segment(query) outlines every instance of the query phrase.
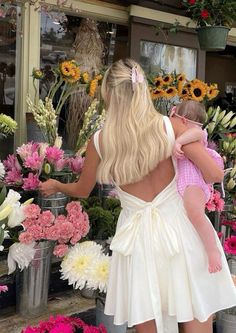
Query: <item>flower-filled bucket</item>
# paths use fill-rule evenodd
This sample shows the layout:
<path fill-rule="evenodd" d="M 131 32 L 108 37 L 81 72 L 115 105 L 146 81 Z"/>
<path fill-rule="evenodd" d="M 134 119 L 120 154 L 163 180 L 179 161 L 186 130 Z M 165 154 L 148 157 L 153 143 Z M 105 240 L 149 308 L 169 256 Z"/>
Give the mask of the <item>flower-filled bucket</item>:
<path fill-rule="evenodd" d="M 226 46 L 228 33 L 230 29 L 228 27 L 222 26 L 205 26 L 197 28 L 199 44 L 201 49 L 207 51 L 220 51 L 224 50 Z"/>

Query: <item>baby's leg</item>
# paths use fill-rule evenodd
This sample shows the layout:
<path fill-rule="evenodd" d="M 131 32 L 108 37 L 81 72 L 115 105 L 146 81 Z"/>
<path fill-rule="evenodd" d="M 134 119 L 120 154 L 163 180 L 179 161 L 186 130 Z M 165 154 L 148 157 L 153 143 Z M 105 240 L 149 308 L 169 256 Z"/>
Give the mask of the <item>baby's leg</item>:
<path fill-rule="evenodd" d="M 210 225 L 205 217 L 205 194 L 201 188 L 197 186 L 193 185 L 187 187 L 184 192 L 183 198 L 186 211 L 191 222 L 195 228 L 199 235 L 202 241 L 208 256 L 208 268 L 210 273 L 213 273 L 222 270 L 221 254 L 216 244 L 215 235 Z"/>

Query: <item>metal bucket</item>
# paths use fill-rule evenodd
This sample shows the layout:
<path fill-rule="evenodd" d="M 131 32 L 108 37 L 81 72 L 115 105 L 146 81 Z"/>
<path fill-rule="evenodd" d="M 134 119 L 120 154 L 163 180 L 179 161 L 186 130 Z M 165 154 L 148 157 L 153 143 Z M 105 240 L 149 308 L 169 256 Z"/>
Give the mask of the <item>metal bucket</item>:
<path fill-rule="evenodd" d="M 52 249 L 53 249 L 51 241 L 43 241 L 36 244 L 35 248 L 36 250 L 34 258 L 29 265 L 27 269 L 25 269 L 21 272 L 18 272 L 16 278 L 16 309 L 23 317 L 28 318 L 33 318 L 39 316 L 46 311 L 47 307 L 50 272 Z"/>
<path fill-rule="evenodd" d="M 122 325 L 114 325 L 113 320 L 114 320 L 114 316 L 109 316 L 105 314 L 104 313 L 104 305 L 105 301 L 101 298 L 97 298 L 96 301 L 96 324 L 97 326 L 102 323 L 106 328 L 108 333 L 126 333 L 127 329 L 127 325 L 126 323 Z"/>
<path fill-rule="evenodd" d="M 229 269 L 231 273 L 231 274 L 236 275 L 236 256 L 231 256 L 227 259 L 228 263 Z"/>
<path fill-rule="evenodd" d="M 236 307 L 233 308 L 225 311 L 221 311 L 217 313 L 216 322 L 217 333 L 235 333 L 236 331 Z"/>
<path fill-rule="evenodd" d="M 43 197 L 40 193 L 37 199 L 37 202 L 43 211 L 48 210 L 49 210 L 56 216 L 60 215 L 61 214 L 65 214 L 65 208 L 67 204 L 69 201 L 69 197 L 60 192 L 59 192 L 55 194 L 47 197 Z"/>

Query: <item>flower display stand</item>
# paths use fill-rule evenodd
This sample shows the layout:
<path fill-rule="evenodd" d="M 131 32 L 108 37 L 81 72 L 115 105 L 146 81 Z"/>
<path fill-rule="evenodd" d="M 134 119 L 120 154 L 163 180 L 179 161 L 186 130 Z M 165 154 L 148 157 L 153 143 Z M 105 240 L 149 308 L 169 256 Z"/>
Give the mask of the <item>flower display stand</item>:
<path fill-rule="evenodd" d="M 224 50 L 226 46 L 228 33 L 230 29 L 228 27 L 222 26 L 206 26 L 202 27 L 199 27 L 197 30 L 199 43 L 200 47 L 202 50 L 211 51 L 220 51 Z"/>

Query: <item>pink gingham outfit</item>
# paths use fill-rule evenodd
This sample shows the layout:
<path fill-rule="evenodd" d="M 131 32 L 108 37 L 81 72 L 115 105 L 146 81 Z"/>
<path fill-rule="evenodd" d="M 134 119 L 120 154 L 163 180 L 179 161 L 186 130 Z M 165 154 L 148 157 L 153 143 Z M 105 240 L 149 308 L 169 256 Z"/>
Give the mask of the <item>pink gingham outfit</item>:
<path fill-rule="evenodd" d="M 185 190 L 188 186 L 195 185 L 200 187 L 205 194 L 206 200 L 207 203 L 210 198 L 212 186 L 211 184 L 207 184 L 204 180 L 201 172 L 192 161 L 185 157 L 181 159 L 177 159 L 177 168 L 178 172 L 177 183 L 177 189 L 181 196 L 183 196 Z M 221 156 L 214 150 L 207 147 L 207 131 L 203 129 L 204 137 L 202 143 L 210 156 L 214 159 L 217 164 L 223 169 L 224 165 Z"/>

